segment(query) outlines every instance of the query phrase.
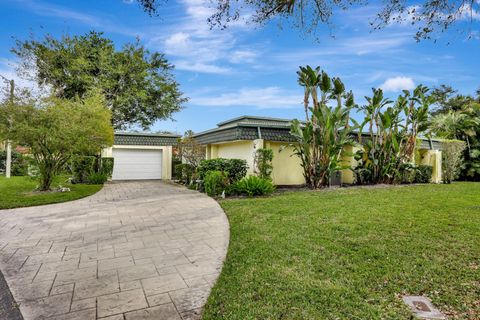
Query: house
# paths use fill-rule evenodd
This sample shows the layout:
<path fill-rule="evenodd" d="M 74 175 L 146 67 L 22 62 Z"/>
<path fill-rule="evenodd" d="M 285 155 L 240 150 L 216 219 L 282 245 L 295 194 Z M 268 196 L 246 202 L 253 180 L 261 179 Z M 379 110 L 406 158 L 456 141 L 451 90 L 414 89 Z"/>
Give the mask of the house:
<path fill-rule="evenodd" d="M 290 124 L 291 120 L 265 117 L 243 116 L 219 123 L 216 128 L 199 133 L 194 136 L 198 143 L 206 146 L 206 159 L 223 158 L 236 158 L 246 160 L 249 167 L 248 174 L 253 174 L 255 151 L 260 148 L 268 148 L 274 151 L 272 179 L 276 185 L 301 185 L 305 183 L 299 158 L 293 154 L 293 149 L 291 145 L 295 140 L 290 134 Z M 422 164 L 427 164 L 433 166 L 432 182 L 437 183 L 441 181 L 441 155 L 439 140 L 423 139 L 419 148 L 420 159 L 416 160 Z M 354 184 L 354 176 L 351 170 L 346 169 L 341 172 L 340 182 L 346 184 Z M 355 167 L 355 161 L 352 155 L 359 147 L 347 147 L 346 154 L 351 154 L 342 160 L 347 164 Z"/>
<path fill-rule="evenodd" d="M 173 154 L 172 149 L 176 144 L 181 135 L 169 134 L 141 133 L 124 132 L 115 132 L 113 146 L 102 151 L 102 157 L 114 157 L 114 163 L 112 180 L 131 180 L 154 179 L 171 179 L 172 175 L 172 158 Z"/>

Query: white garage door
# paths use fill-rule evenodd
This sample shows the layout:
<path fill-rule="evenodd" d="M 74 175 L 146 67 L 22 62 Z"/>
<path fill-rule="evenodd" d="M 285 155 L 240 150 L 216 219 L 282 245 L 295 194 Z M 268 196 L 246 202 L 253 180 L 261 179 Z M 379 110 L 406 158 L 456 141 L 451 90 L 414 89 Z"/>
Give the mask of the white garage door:
<path fill-rule="evenodd" d="M 114 148 L 113 151 L 114 163 L 114 167 L 112 179 L 115 180 L 126 180 L 149 179 L 162 179 L 162 150 L 140 149 L 130 149 Z"/>

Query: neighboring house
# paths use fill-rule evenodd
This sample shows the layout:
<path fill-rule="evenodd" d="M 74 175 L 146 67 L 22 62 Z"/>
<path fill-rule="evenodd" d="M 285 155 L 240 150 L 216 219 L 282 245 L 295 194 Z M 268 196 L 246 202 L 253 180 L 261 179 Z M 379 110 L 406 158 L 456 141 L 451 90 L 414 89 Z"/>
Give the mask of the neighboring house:
<path fill-rule="evenodd" d="M 199 143 L 206 146 L 206 159 L 223 158 L 236 158 L 246 160 L 249 167 L 248 174 L 253 174 L 255 152 L 259 148 L 271 148 L 274 152 L 272 179 L 276 185 L 300 185 L 305 183 L 299 158 L 293 154 L 293 149 L 290 144 L 296 142 L 290 134 L 290 124 L 291 120 L 274 118 L 249 116 L 243 116 L 219 123 L 217 128 L 199 133 L 193 136 Z M 420 148 L 421 159 L 417 160 L 422 164 L 427 164 L 433 166 L 432 182 L 439 183 L 441 179 L 441 158 L 440 143 L 436 140 L 423 139 Z M 355 183 L 352 170 L 343 170 L 339 179 L 342 183 L 349 184 Z M 355 167 L 355 161 L 352 156 L 348 156 L 343 161 Z M 359 148 L 355 147 L 349 147 L 346 153 L 352 154 Z"/>
<path fill-rule="evenodd" d="M 116 132 L 114 135 L 114 142 L 113 146 L 102 151 L 102 157 L 114 157 L 113 180 L 132 180 L 155 179 L 171 179 L 172 175 L 172 147 L 177 144 L 180 135 L 168 134 Z"/>

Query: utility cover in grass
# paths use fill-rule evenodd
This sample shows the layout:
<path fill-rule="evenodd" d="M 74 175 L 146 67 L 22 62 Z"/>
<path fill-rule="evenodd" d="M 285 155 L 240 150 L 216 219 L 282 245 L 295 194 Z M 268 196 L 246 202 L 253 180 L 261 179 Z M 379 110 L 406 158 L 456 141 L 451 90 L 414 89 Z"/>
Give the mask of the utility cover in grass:
<path fill-rule="evenodd" d="M 404 303 L 408 305 L 411 310 L 417 317 L 425 319 L 446 319 L 444 315 L 437 309 L 433 305 L 430 300 L 426 297 L 420 296 L 404 296 L 403 299 Z"/>

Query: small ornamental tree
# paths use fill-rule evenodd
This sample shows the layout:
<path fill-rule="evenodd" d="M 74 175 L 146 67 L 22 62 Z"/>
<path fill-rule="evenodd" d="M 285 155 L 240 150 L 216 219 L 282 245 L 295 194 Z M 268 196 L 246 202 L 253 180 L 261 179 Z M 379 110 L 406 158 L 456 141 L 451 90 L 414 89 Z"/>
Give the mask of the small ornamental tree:
<path fill-rule="evenodd" d="M 102 95 L 96 94 L 89 94 L 83 100 L 79 99 L 66 100 L 54 97 L 50 97 L 36 101 L 17 101 L 13 103 L 6 101 L 0 105 L 0 134 L 18 145 L 28 147 L 33 157 L 34 163 L 38 168 L 40 179 L 39 191 L 46 191 L 50 189 L 53 179 L 64 167 L 74 154 L 98 154 L 102 148 L 107 147 L 113 144 L 113 130 L 110 123 L 111 119 L 111 112 L 104 107 L 104 99 Z"/>
<path fill-rule="evenodd" d="M 193 136 L 193 131 L 189 130 L 185 132 L 183 137 L 178 140 L 177 147 L 178 152 L 177 154 L 180 159 L 185 163 L 192 166 L 195 170 L 199 166 L 201 161 L 205 159 L 205 147 L 201 145 L 197 142 Z"/>

